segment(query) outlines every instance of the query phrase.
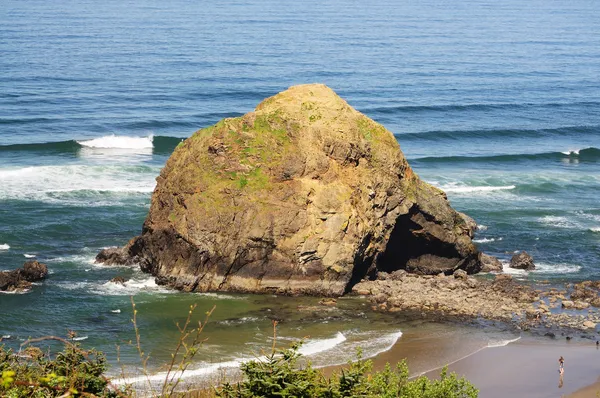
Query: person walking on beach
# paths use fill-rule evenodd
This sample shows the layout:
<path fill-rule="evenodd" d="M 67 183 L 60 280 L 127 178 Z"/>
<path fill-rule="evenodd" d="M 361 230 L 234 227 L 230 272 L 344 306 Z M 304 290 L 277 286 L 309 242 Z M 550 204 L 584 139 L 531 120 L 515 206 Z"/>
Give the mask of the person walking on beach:
<path fill-rule="evenodd" d="M 561 356 L 559 359 L 559 373 L 562 375 L 564 372 L 564 358 Z"/>

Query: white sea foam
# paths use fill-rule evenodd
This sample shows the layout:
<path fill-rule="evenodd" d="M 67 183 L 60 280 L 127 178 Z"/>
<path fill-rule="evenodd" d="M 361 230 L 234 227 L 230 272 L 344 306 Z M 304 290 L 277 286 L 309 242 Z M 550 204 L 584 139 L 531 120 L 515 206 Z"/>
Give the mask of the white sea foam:
<path fill-rule="evenodd" d="M 77 141 L 77 143 L 84 147 L 106 149 L 131 149 L 135 150 L 140 149 L 153 149 L 153 136 L 142 137 L 118 136 L 114 135 L 105 136 L 94 139 L 83 141 Z"/>
<path fill-rule="evenodd" d="M 207 298 L 218 300 L 246 300 L 247 296 L 241 295 L 236 296 L 227 294 L 209 292 L 211 293 L 194 293 L 194 294 Z"/>
<path fill-rule="evenodd" d="M 521 339 L 521 337 L 520 336 L 512 339 L 500 340 L 492 340 L 488 342 L 487 347 L 488 348 L 504 347 L 505 346 L 509 344 L 517 341 Z"/>
<path fill-rule="evenodd" d="M 504 239 L 501 237 L 497 238 L 488 238 L 474 239 L 473 242 L 478 243 L 488 243 L 497 241 L 501 241 Z"/>
<path fill-rule="evenodd" d="M 600 227 L 591 227 L 589 230 L 592 232 L 600 232 Z"/>
<path fill-rule="evenodd" d="M 88 336 L 82 336 L 80 337 L 73 337 L 72 340 L 75 341 L 82 341 L 88 339 Z"/>
<path fill-rule="evenodd" d="M 149 293 L 173 293 L 174 291 L 156 284 L 154 276 L 140 273 L 124 283 L 107 282 L 102 284 L 95 284 L 90 287 L 90 291 L 96 294 L 112 296 L 129 296 L 144 292 Z"/>
<path fill-rule="evenodd" d="M 564 216 L 545 216 L 538 219 L 539 222 L 546 225 L 559 228 L 572 229 L 578 228 L 581 226 L 574 219 Z"/>
<path fill-rule="evenodd" d="M 503 272 L 507 274 L 511 274 L 515 276 L 525 276 L 532 272 L 538 274 L 555 274 L 576 273 L 580 271 L 582 267 L 579 265 L 564 263 L 548 264 L 550 263 L 535 263 L 535 270 L 529 271 L 524 270 L 520 269 L 510 268 L 508 261 L 502 261 L 503 268 Z"/>
<path fill-rule="evenodd" d="M 104 205 L 114 205 L 116 197 L 145 194 L 151 193 L 156 185 L 155 178 L 159 169 L 146 166 L 100 165 L 78 165 L 44 166 L 35 166 L 20 168 L 0 169 L 0 199 L 34 200 L 48 202 L 64 202 L 89 206 Z"/>
<path fill-rule="evenodd" d="M 59 262 L 67 262 L 83 264 L 90 265 L 95 265 L 95 254 L 77 254 L 73 255 L 63 256 L 57 257 L 46 260 L 46 262 L 52 262 L 50 263 Z"/>
<path fill-rule="evenodd" d="M 5 250 L 9 250 L 10 248 L 11 247 L 7 244 L 0 244 L 0 251 Z"/>
<path fill-rule="evenodd" d="M 242 318 L 229 319 L 217 322 L 218 323 L 224 325 L 236 325 L 243 324 L 251 322 L 255 322 L 263 318 L 253 317 L 240 317 Z"/>
<path fill-rule="evenodd" d="M 578 156 L 580 152 L 581 149 L 576 149 L 574 150 L 562 151 L 561 153 L 568 156 L 572 156 L 573 155 Z"/>
<path fill-rule="evenodd" d="M 115 309 L 110 311 L 112 313 L 121 313 L 121 310 L 119 309 Z"/>
<path fill-rule="evenodd" d="M 14 291 L 0 291 L 0 294 L 25 294 L 30 292 L 32 290 L 30 289 L 22 289 L 24 290 Z"/>
<path fill-rule="evenodd" d="M 28 254 L 26 253 L 22 255 L 26 258 L 34 258 L 37 256 L 34 254 Z"/>
<path fill-rule="evenodd" d="M 533 272 L 537 273 L 552 274 L 576 273 L 580 271 L 582 267 L 579 265 L 564 263 L 551 264 L 545 263 L 536 263 L 536 268 Z"/>
<path fill-rule="evenodd" d="M 486 231 L 488 228 L 488 226 L 481 224 L 483 225 L 478 225 L 477 228 L 477 230 L 482 231 Z"/>
<path fill-rule="evenodd" d="M 453 193 L 458 193 L 462 194 L 469 193 L 486 193 L 496 191 L 514 190 L 517 187 L 515 185 L 501 186 L 460 186 L 453 184 L 448 185 L 440 187 L 443 191 Z"/>

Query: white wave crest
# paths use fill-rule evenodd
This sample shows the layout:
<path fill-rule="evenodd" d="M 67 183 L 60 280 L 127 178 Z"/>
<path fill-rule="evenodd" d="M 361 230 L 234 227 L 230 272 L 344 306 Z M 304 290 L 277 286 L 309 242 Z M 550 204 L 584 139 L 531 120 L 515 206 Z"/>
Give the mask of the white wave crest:
<path fill-rule="evenodd" d="M 111 313 L 121 313 L 121 310 L 119 309 L 113 309 L 115 310 L 110 310 Z"/>
<path fill-rule="evenodd" d="M 591 227 L 589 230 L 592 232 L 600 232 L 600 227 Z"/>
<path fill-rule="evenodd" d="M 9 250 L 10 248 L 11 247 L 7 244 L 0 244 L 0 251 L 5 250 Z"/>
<path fill-rule="evenodd" d="M 482 225 L 477 225 L 477 230 L 482 231 L 486 231 L 488 228 L 488 226 L 481 224 Z"/>
<path fill-rule="evenodd" d="M 140 149 L 153 149 L 153 136 L 142 137 L 118 136 L 114 135 L 105 136 L 90 140 L 82 141 L 77 141 L 78 144 L 84 147 L 106 149 L 131 149 L 135 150 Z"/>
<path fill-rule="evenodd" d="M 473 242 L 478 243 L 488 243 L 497 241 L 501 241 L 504 239 L 501 237 L 497 238 L 489 238 L 473 239 Z"/>
<path fill-rule="evenodd" d="M 582 149 L 574 149 L 576 150 L 572 150 L 562 151 L 561 153 L 568 156 L 573 156 L 571 155 L 578 156 L 580 154 L 580 150 Z"/>
<path fill-rule="evenodd" d="M 88 339 L 88 336 L 82 336 L 80 337 L 73 337 L 72 340 L 75 341 L 82 341 Z"/>
<path fill-rule="evenodd" d="M 34 258 L 37 256 L 34 254 L 28 254 L 26 253 L 22 255 L 26 258 Z"/>
<path fill-rule="evenodd" d="M 301 346 L 299 350 L 299 353 L 305 356 L 313 355 L 321 352 L 326 351 L 336 346 L 345 341 L 346 341 L 346 337 L 340 332 L 338 332 L 335 337 L 327 339 L 315 340 L 310 340 Z"/>

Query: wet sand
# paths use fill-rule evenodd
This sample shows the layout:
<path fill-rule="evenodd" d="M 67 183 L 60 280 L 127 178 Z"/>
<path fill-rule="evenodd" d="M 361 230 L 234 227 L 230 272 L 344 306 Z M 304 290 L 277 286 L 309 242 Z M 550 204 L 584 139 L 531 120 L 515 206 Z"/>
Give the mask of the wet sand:
<path fill-rule="evenodd" d="M 479 389 L 481 398 L 527 397 L 532 398 L 566 397 L 579 398 L 597 397 L 596 393 L 600 390 L 598 382 L 600 373 L 600 352 L 594 342 L 570 343 L 524 339 L 502 347 L 486 348 L 450 365 L 449 370 L 467 378 Z M 560 376 L 558 370 L 558 358 L 562 355 L 565 359 L 565 368 L 562 385 L 560 385 Z M 426 373 L 427 377 L 438 377 L 439 370 Z"/>

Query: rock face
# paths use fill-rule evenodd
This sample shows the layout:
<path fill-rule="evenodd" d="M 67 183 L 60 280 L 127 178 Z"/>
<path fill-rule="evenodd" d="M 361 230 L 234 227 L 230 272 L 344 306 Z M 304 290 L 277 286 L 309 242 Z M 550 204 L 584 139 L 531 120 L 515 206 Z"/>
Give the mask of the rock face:
<path fill-rule="evenodd" d="M 523 251 L 519 253 L 514 255 L 513 256 L 510 261 L 510 268 L 529 270 L 535 270 L 535 265 L 533 259 L 527 252 Z"/>
<path fill-rule="evenodd" d="M 0 272 L 0 291 L 20 291 L 29 289 L 32 284 L 30 283 L 45 279 L 48 273 L 48 269 L 46 265 L 37 261 L 30 261 L 23 264 L 23 267 L 12 271 L 4 271 Z"/>
<path fill-rule="evenodd" d="M 134 239 L 120 252 L 108 257 L 113 262 L 139 261 L 143 270 L 156 276 L 158 282 L 187 291 L 231 291 L 331 295 L 342 294 L 367 275 L 401 269 L 422 274 L 452 273 L 459 268 L 473 274 L 480 270 L 479 253 L 471 241 L 473 223 L 451 208 L 444 192 L 421 181 L 408 165 L 393 134 L 377 123 L 355 110 L 325 85 L 303 85 L 293 87 L 260 103 L 254 111 L 241 117 L 224 119 L 215 125 L 198 131 L 175 150 L 158 178 L 149 213 L 140 236 Z"/>

